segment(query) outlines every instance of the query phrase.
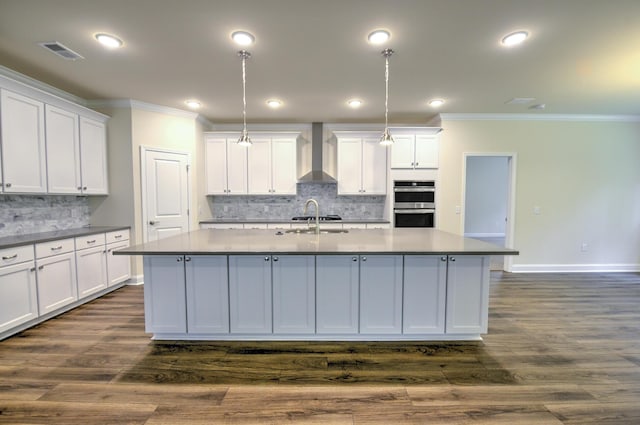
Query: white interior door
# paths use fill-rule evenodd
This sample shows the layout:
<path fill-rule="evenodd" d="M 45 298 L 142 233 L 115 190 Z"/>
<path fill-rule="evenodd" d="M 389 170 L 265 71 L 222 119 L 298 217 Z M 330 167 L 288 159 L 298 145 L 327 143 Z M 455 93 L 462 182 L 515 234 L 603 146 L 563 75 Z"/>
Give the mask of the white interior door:
<path fill-rule="evenodd" d="M 185 153 L 146 149 L 143 147 L 141 152 L 143 160 L 142 182 L 143 186 L 143 223 L 145 242 L 152 241 L 189 231 L 189 185 L 188 181 L 189 161 L 189 155 Z"/>

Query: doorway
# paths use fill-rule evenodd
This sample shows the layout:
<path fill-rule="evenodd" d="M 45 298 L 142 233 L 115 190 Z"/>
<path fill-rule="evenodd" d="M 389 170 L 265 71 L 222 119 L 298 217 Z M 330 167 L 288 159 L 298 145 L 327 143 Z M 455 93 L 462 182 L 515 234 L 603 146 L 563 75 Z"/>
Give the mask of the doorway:
<path fill-rule="evenodd" d="M 463 218 L 464 228 L 464 236 L 482 240 L 500 246 L 509 247 L 513 246 L 515 186 L 515 170 L 516 158 L 514 153 L 464 153 L 464 177 L 463 184 L 464 214 Z M 499 270 L 512 271 L 512 256 L 491 256 L 491 270 Z"/>
<path fill-rule="evenodd" d="M 189 231 L 189 178 L 190 158 L 189 153 L 165 150 L 153 148 L 141 147 L 142 213 L 144 242 L 152 241 Z"/>

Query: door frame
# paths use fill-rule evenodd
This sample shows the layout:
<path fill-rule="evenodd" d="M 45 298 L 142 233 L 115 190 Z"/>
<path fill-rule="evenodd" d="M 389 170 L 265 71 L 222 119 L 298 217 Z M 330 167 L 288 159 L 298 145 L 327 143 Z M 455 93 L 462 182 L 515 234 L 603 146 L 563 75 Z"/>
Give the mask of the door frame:
<path fill-rule="evenodd" d="M 513 248 L 515 236 L 516 188 L 517 164 L 517 153 L 513 152 L 463 152 L 462 177 L 462 203 L 463 207 L 461 213 L 461 223 L 462 235 L 464 235 L 465 228 L 466 204 L 466 188 L 467 166 L 467 159 L 470 157 L 506 157 L 508 166 L 507 177 L 508 190 L 507 191 L 507 223 L 505 227 L 505 247 L 509 248 Z M 503 271 L 512 272 L 513 264 L 513 256 L 505 255 L 504 260 Z"/>
<path fill-rule="evenodd" d="M 141 173 L 140 177 L 142 202 L 141 203 L 141 218 L 142 224 L 143 242 L 148 243 L 148 226 L 146 214 L 148 209 L 147 200 L 147 179 L 146 154 L 149 152 L 157 152 L 162 153 L 184 155 L 187 160 L 187 231 L 191 231 L 191 202 L 192 196 L 191 173 L 191 156 L 189 152 L 172 149 L 141 145 L 140 148 L 140 167 Z"/>

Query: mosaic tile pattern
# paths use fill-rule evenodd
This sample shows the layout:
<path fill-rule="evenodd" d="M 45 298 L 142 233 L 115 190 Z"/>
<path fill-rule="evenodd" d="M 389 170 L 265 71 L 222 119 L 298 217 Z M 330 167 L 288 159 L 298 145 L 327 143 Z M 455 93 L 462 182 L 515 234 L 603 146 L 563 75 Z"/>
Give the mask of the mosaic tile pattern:
<path fill-rule="evenodd" d="M 89 225 L 90 210 L 87 197 L 72 196 L 0 195 L 0 237 L 76 228 Z"/>
<path fill-rule="evenodd" d="M 320 215 L 338 214 L 344 219 L 383 219 L 385 196 L 337 196 L 337 183 L 299 183 L 296 196 L 235 196 L 231 195 L 213 196 L 207 197 L 214 219 L 225 218 L 254 219 L 279 218 L 289 218 L 302 215 L 304 204 L 308 198 L 313 198 L 318 201 L 320 208 Z M 316 213 L 311 209 L 310 214 Z"/>

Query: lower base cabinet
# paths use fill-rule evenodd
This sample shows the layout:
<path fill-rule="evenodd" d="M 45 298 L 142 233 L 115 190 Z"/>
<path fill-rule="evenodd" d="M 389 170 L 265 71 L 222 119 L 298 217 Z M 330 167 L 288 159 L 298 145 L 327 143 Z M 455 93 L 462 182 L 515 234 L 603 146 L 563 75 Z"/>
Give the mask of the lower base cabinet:
<path fill-rule="evenodd" d="M 404 260 L 404 283 L 403 306 L 403 334 L 441 334 L 445 332 L 445 313 L 447 282 L 447 270 L 448 256 L 420 255 L 405 255 Z"/>
<path fill-rule="evenodd" d="M 248 334 L 268 334 L 272 332 L 272 292 L 271 269 L 271 256 L 251 255 L 230 255 L 229 260 L 229 293 L 230 327 L 231 333 Z"/>
<path fill-rule="evenodd" d="M 114 250 L 125 248 L 129 246 L 129 241 L 122 242 L 112 243 L 106 245 L 107 263 L 107 269 L 108 275 L 107 284 L 109 287 L 128 280 L 131 276 L 131 261 L 129 256 L 118 255 L 120 256 L 112 255 Z"/>
<path fill-rule="evenodd" d="M 400 334 L 402 330 L 402 301 L 403 255 L 369 255 L 360 257 L 360 334 Z"/>
<path fill-rule="evenodd" d="M 359 256 L 335 255 L 324 255 L 316 257 L 316 333 L 321 334 L 357 334 L 359 330 Z"/>
<path fill-rule="evenodd" d="M 156 333 L 186 333 L 187 329 L 184 257 L 172 255 L 145 256 L 143 262 L 144 279 L 147 283 L 144 288 L 145 328 L 147 332 Z"/>
<path fill-rule="evenodd" d="M 104 246 L 83 249 L 76 251 L 77 280 L 78 290 L 78 297 L 83 298 L 107 288 L 107 261 L 106 252 Z"/>
<path fill-rule="evenodd" d="M 62 254 L 56 255 L 37 260 L 37 276 L 38 298 L 39 314 L 43 315 L 72 303 L 78 299 L 76 275 L 75 251 Z"/>
<path fill-rule="evenodd" d="M 447 269 L 446 334 L 477 334 L 486 333 L 488 329 L 489 277 L 489 256 L 449 256 Z"/>
<path fill-rule="evenodd" d="M 14 327 L 27 322 L 38 317 L 37 289 L 36 284 L 35 263 L 33 260 L 29 261 L 0 267 L 0 299 L 2 302 L 2 309 L 0 309 L 0 332 L 3 332 Z"/>
<path fill-rule="evenodd" d="M 186 256 L 184 261 L 186 281 L 187 327 L 189 333 L 202 334 L 229 334 L 229 301 L 227 257 L 222 255 L 217 256 Z"/>
<path fill-rule="evenodd" d="M 273 308 L 273 332 L 280 334 L 314 334 L 316 329 L 315 316 L 316 301 L 315 262 L 315 256 L 309 255 L 280 255 L 272 257 Z"/>

